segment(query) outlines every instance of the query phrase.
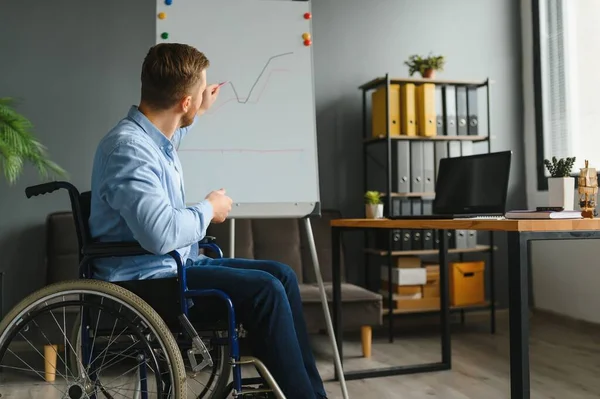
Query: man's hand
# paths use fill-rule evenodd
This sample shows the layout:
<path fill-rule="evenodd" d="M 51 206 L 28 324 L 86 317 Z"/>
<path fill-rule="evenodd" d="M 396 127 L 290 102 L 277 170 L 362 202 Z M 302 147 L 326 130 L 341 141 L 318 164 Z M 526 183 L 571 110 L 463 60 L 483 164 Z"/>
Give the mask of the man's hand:
<path fill-rule="evenodd" d="M 200 108 L 201 112 L 204 112 L 208 110 L 216 100 L 220 91 L 220 86 L 217 84 L 211 84 L 213 85 L 208 85 L 203 93 L 203 97 L 202 102 Z"/>
<path fill-rule="evenodd" d="M 211 204 L 213 208 L 213 216 L 212 223 L 220 223 L 224 222 L 228 215 L 231 210 L 232 200 L 231 198 L 225 195 L 225 189 L 221 189 L 219 190 L 213 191 L 206 196 L 206 198 Z"/>

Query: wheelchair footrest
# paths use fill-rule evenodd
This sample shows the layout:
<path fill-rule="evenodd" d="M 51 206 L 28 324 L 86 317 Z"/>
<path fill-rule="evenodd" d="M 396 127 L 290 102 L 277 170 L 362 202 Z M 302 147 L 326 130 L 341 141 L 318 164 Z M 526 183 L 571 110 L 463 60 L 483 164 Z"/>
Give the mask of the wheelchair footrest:
<path fill-rule="evenodd" d="M 240 357 L 240 360 L 232 362 L 233 365 L 253 364 L 259 373 L 263 378 L 267 384 L 271 389 L 267 390 L 273 393 L 276 398 L 281 399 L 285 399 L 283 393 L 275 380 L 264 364 L 258 359 L 254 357 L 249 356 L 245 357 Z M 252 393 L 257 392 L 255 389 Z"/>
<path fill-rule="evenodd" d="M 243 399 L 270 399 L 275 397 L 271 389 L 255 388 L 243 388 L 237 396 Z"/>
<path fill-rule="evenodd" d="M 179 317 L 180 322 L 184 328 L 186 332 L 190 337 L 192 341 L 192 348 L 187 351 L 187 353 L 193 372 L 197 373 L 208 366 L 213 367 L 213 361 L 208 349 L 185 314 L 181 314 Z M 200 363 L 197 362 L 196 355 L 201 355 L 202 359 Z"/>

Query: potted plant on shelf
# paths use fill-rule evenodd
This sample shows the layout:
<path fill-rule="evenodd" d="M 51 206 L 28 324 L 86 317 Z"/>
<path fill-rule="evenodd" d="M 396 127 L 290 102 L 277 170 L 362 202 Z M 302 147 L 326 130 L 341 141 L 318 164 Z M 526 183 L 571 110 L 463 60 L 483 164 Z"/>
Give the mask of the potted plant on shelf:
<path fill-rule="evenodd" d="M 377 191 L 367 191 L 364 196 L 365 200 L 365 210 L 367 218 L 374 219 L 383 218 L 383 204 L 381 200 L 381 193 Z"/>
<path fill-rule="evenodd" d="M 570 157 L 558 159 L 552 156 L 552 160 L 545 159 L 544 164 L 548 170 L 551 176 L 548 179 L 548 206 L 553 207 L 560 207 L 566 210 L 574 210 L 574 205 L 575 188 L 574 184 L 575 180 L 571 175 L 572 168 L 576 159 L 575 157 Z"/>
<path fill-rule="evenodd" d="M 17 112 L 12 105 L 14 101 L 10 98 L 0 98 L 0 170 L 10 186 L 15 183 L 22 171 L 23 164 L 27 162 L 31 164 L 35 167 L 42 178 L 45 178 L 52 172 L 58 175 L 66 176 L 66 172 L 59 166 L 47 158 L 46 149 L 32 134 L 32 123 L 25 117 Z"/>
<path fill-rule="evenodd" d="M 412 77 L 414 73 L 419 72 L 423 78 L 435 78 L 435 71 L 443 71 L 445 63 L 445 58 L 441 55 L 434 55 L 430 53 L 427 57 L 425 57 L 418 55 L 411 55 L 405 63 L 409 68 L 409 73 Z"/>

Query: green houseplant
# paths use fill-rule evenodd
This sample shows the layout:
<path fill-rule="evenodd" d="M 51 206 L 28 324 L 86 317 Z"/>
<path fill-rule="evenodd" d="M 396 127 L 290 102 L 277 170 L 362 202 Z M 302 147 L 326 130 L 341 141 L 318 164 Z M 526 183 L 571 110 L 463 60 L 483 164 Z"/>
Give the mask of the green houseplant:
<path fill-rule="evenodd" d="M 367 191 L 364 196 L 365 202 L 365 207 L 366 217 L 371 219 L 382 218 L 383 216 L 383 204 L 381 200 L 382 193 L 375 191 Z"/>
<path fill-rule="evenodd" d="M 66 177 L 66 172 L 58 165 L 49 159 L 46 152 L 46 148 L 36 139 L 32 132 L 32 123 L 24 116 L 17 112 L 13 106 L 14 101 L 10 98 L 0 98 L 0 173 L 3 174 L 10 186 L 16 182 L 21 173 L 25 163 L 30 163 L 36 168 L 41 178 L 45 179 L 52 173 Z"/>
<path fill-rule="evenodd" d="M 575 184 L 575 178 L 571 176 L 572 169 L 577 157 L 569 157 L 558 159 L 554 156 L 551 160 L 544 159 L 544 164 L 550 174 L 548 181 L 548 206 L 553 207 L 559 207 L 565 210 L 574 210 Z"/>
<path fill-rule="evenodd" d="M 427 57 L 419 55 L 411 55 L 405 63 L 409 68 L 409 73 L 412 77 L 415 73 L 419 72 L 423 78 L 435 78 L 435 71 L 443 71 L 445 63 L 445 57 L 441 55 L 434 55 L 430 53 Z"/>

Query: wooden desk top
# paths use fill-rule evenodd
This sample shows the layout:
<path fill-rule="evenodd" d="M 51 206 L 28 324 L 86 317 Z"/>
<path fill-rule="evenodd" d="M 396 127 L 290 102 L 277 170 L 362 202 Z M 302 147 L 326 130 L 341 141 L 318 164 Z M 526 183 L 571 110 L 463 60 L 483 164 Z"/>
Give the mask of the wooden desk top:
<path fill-rule="evenodd" d="M 547 231 L 567 231 L 600 230 L 600 218 L 590 219 L 534 220 L 512 220 L 507 219 L 501 220 L 463 220 L 441 219 L 420 220 L 414 219 L 410 220 L 368 219 L 333 219 L 329 225 L 336 227 L 359 228 L 411 229 L 483 230 L 486 231 L 520 231 L 524 232 Z"/>

